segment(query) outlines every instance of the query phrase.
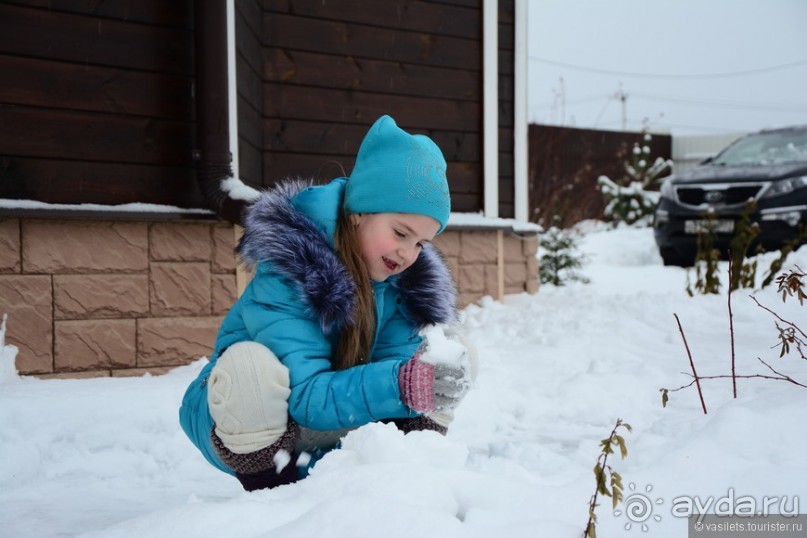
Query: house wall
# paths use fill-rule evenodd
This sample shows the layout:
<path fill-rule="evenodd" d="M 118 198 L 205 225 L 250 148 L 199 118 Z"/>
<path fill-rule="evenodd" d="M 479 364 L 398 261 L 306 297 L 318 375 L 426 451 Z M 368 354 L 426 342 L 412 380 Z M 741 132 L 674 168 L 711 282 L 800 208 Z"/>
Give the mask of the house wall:
<path fill-rule="evenodd" d="M 316 0 L 236 0 L 239 155 L 242 177 L 254 185 L 268 185 L 291 175 L 326 180 L 352 170 L 353 158 L 368 124 L 383 113 L 391 113 L 405 129 L 430 134 L 447 155 L 455 212 L 482 210 L 482 0 L 411 1 L 407 0 L 323 2 Z M 143 202 L 187 207 L 205 207 L 193 170 L 195 118 L 194 113 L 193 0 L 118 0 L 114 2 L 77 2 L 73 0 L 12 0 L 0 3 L 0 67 L 4 74 L 0 97 L 0 198 L 31 199 L 45 202 L 117 204 Z M 499 0 L 499 216 L 513 217 L 513 0 Z"/>
<path fill-rule="evenodd" d="M 326 180 L 349 172 L 367 125 L 384 112 L 393 115 L 405 129 L 430 135 L 445 151 L 454 212 L 478 212 L 483 208 L 482 95 L 482 0 L 408 1 L 236 0 L 236 58 L 240 174 L 249 183 L 264 187 L 291 175 Z M 137 202 L 192 208 L 206 207 L 196 181 L 193 160 L 195 141 L 193 0 L 117 0 L 113 2 L 77 2 L 73 0 L 11 0 L 0 3 L 0 126 L 0 198 L 62 204 L 122 204 Z M 234 229 L 218 221 L 140 220 L 131 213 L 0 207 L 0 314 L 9 313 L 7 340 L 20 348 L 17 366 L 22 373 L 49 376 L 130 375 L 164 371 L 210 353 L 221 318 L 235 299 L 238 277 L 233 256 Z M 537 290 L 536 238 L 524 240 L 504 230 L 451 228 L 437 240 L 458 280 L 462 307 L 484 296 Z M 513 215 L 513 0 L 499 0 L 499 216 Z"/>
<path fill-rule="evenodd" d="M 49 377 L 136 375 L 163 372 L 211 354 L 220 322 L 237 297 L 234 227 L 219 221 L 173 222 L 25 219 L 0 219 L 0 314 L 8 314 L 6 341 L 19 348 L 16 367 L 20 373 Z M 444 255 L 458 284 L 462 307 L 488 294 L 496 298 L 504 293 L 533 292 L 537 291 L 536 237 L 524 238 L 502 233 L 499 253 L 500 232 L 496 230 L 448 230 L 434 241 Z"/>
<path fill-rule="evenodd" d="M 381 114 L 391 114 L 403 129 L 432 136 L 446 156 L 455 212 L 482 210 L 482 69 L 481 0 L 427 2 L 359 0 L 327 3 L 316 0 L 236 0 L 236 22 L 240 158 L 241 176 L 257 185 L 270 185 L 287 177 L 308 177 L 323 181 L 350 173 L 366 127 Z M 513 215 L 513 1 L 500 1 L 499 61 L 500 71 L 500 216 Z"/>
<path fill-rule="evenodd" d="M 498 36 L 498 46 L 499 50 L 498 67 L 499 134 L 498 138 L 499 146 L 499 216 L 513 219 L 515 210 L 514 196 L 515 190 L 514 124 L 515 98 L 514 70 L 515 62 L 515 5 L 514 0 L 498 0 L 499 13 Z"/>
<path fill-rule="evenodd" d="M 79 2 L 72 0 L 13 0 L 0 3 L 0 70 L 3 74 L 0 99 L 0 198 L 30 199 L 53 203 L 91 203 L 114 204 L 143 202 L 189 207 L 204 207 L 193 173 L 192 154 L 194 136 L 192 0 L 118 0 L 114 2 Z"/>

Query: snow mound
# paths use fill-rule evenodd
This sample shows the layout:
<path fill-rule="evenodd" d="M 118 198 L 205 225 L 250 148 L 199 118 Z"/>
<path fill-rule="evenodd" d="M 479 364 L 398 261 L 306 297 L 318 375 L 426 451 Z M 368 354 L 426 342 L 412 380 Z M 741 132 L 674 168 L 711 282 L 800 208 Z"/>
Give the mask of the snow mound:
<path fill-rule="evenodd" d="M 0 527 L 5 535 L 18 537 L 67 536 L 137 538 L 144 536 L 245 537 L 456 537 L 523 536 L 580 537 L 588 517 L 587 503 L 595 488 L 592 470 L 604 440 L 619 417 L 634 427 L 625 437 L 629 457 L 608 459 L 630 492 L 644 492 L 657 500 L 647 534 L 658 538 L 686 536 L 687 520 L 671 513 L 673 498 L 742 497 L 799 499 L 807 507 L 804 412 L 805 389 L 786 382 L 758 378 L 738 380 L 738 398 L 733 398 L 730 379 L 715 379 L 702 382 L 709 415 L 703 414 L 695 387 L 671 393 L 667 407 L 662 407 L 660 389 L 687 385 L 689 364 L 673 314 L 679 314 L 700 376 L 730 373 L 730 341 L 725 290 L 722 295 L 688 297 L 685 292 L 686 270 L 664 266 L 654 257 L 652 229 L 609 229 L 592 225 L 579 244 L 591 258 L 584 269 L 592 283 L 542 287 L 537 295 L 508 295 L 503 303 L 487 299 L 464 310 L 459 328 L 476 345 L 480 363 L 478 379 L 457 410 L 446 438 L 430 431 L 403 434 L 390 425 L 369 424 L 348 434 L 341 448 L 324 456 L 304 481 L 268 491 L 245 493 L 235 479 L 211 467 L 182 433 L 176 415 L 185 389 L 207 362 L 203 359 L 158 377 L 57 380 L 18 378 L 12 367 L 16 348 L 3 343 L 0 355 Z M 738 372 L 747 375 L 772 373 L 755 358 L 761 357 L 779 371 L 807 384 L 805 363 L 792 355 L 778 358 L 776 320 L 742 292 L 732 295 Z M 625 512 L 613 513 L 606 498 L 597 510 L 599 536 L 626 536 L 641 532 L 638 523 L 628 532 Z M 784 303 L 773 287 L 753 293 L 755 298 L 787 320 L 804 321 L 804 309 L 794 299 Z M 441 335 L 432 344 L 446 357 L 455 357 L 450 335 Z M 796 264 L 807 268 L 807 247 L 792 254 L 784 271 Z"/>

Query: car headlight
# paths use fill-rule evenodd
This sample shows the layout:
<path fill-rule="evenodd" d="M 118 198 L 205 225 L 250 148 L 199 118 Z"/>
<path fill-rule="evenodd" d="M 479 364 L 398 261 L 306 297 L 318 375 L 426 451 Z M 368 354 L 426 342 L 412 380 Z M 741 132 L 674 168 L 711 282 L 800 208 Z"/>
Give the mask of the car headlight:
<path fill-rule="evenodd" d="M 797 177 L 789 178 L 772 182 L 769 188 L 765 192 L 761 198 L 767 198 L 787 194 L 803 187 L 807 186 L 807 176 Z"/>
<path fill-rule="evenodd" d="M 675 197 L 675 194 L 671 179 L 668 178 L 662 182 L 660 189 L 660 197 L 669 199 L 674 201 Z"/>

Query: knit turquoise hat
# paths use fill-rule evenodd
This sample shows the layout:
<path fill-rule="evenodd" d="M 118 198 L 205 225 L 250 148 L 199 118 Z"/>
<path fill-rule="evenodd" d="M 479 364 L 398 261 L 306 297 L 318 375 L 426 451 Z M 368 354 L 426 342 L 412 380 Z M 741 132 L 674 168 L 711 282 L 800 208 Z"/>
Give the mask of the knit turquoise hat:
<path fill-rule="evenodd" d="M 446 162 L 438 146 L 425 135 L 412 135 L 399 128 L 391 117 L 384 115 L 373 124 L 361 144 L 353 171 L 347 183 L 344 204 L 348 211 L 354 213 L 410 213 L 426 215 L 438 221 L 440 225 L 439 233 L 445 229 L 450 215 L 450 196 L 446 176 Z"/>

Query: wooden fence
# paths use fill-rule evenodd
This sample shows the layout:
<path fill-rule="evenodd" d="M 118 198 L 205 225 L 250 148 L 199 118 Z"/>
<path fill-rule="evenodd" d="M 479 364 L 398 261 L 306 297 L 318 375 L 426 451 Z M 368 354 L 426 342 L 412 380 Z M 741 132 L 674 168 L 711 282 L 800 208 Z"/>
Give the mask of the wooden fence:
<path fill-rule="evenodd" d="M 616 179 L 625 176 L 624 163 L 634 143 L 642 141 L 643 133 L 604 131 L 531 124 L 529 128 L 529 188 L 531 221 L 547 226 L 555 215 L 560 217 L 562 226 L 568 226 L 585 219 L 602 218 L 605 205 L 602 195 L 597 188 L 597 179 L 601 174 Z M 653 135 L 649 144 L 651 158 L 671 158 L 673 138 L 669 135 Z"/>

